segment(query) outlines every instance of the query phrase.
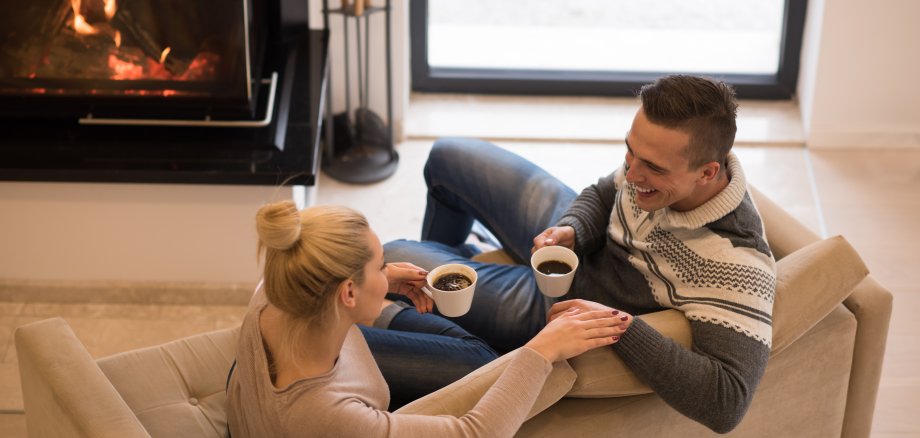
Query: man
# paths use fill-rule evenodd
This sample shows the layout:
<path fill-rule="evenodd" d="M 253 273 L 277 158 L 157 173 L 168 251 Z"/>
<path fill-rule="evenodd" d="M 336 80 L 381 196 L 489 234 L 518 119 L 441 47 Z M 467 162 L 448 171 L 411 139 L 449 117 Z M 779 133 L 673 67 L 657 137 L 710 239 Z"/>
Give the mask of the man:
<path fill-rule="evenodd" d="M 761 219 L 746 189 L 745 177 L 737 157 L 730 152 L 736 131 L 736 103 L 733 90 L 726 84 L 699 77 L 676 75 L 662 78 L 640 89 L 641 105 L 626 137 L 627 151 L 623 165 L 578 195 L 555 178 L 520 157 L 482 141 L 444 138 L 435 144 L 424 172 L 429 191 L 421 242 L 396 241 L 385 245 L 387 258 L 409 261 L 427 269 L 450 261 L 467 263 L 479 271 L 476 295 L 471 312 L 453 320 L 500 351 L 519 347 L 556 314 L 567 309 L 615 309 L 637 315 L 668 308 L 680 309 L 691 322 L 693 350 L 686 349 L 637 319 L 612 347 L 636 375 L 674 409 L 720 433 L 730 431 L 741 421 L 764 371 L 771 346 L 771 317 L 775 280 L 775 262 L 765 240 Z M 559 301 L 540 295 L 528 263 L 531 252 L 548 244 L 572 247 L 581 260 L 570 292 Z M 475 220 L 485 225 L 520 266 L 469 262 L 472 252 L 464 245 Z"/>

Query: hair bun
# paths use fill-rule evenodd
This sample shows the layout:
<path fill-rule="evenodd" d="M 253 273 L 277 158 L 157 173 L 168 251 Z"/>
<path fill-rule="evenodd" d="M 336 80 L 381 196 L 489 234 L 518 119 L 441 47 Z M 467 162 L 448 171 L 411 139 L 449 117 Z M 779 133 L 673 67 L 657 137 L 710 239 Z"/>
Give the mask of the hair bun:
<path fill-rule="evenodd" d="M 287 250 L 300 240 L 301 232 L 301 216 L 293 201 L 283 201 L 264 205 L 258 211 L 256 217 L 257 232 L 261 243 L 266 247 L 278 250 Z"/>

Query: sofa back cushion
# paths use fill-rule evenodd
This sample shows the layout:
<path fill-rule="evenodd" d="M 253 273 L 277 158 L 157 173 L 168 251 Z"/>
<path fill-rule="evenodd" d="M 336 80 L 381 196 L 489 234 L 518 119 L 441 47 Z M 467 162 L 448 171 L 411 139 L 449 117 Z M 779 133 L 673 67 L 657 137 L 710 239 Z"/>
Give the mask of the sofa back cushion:
<path fill-rule="evenodd" d="M 112 384 L 152 437 L 179 437 L 184 436 L 207 437 L 228 437 L 225 388 L 228 372 L 236 354 L 239 327 L 201 334 L 152 347 L 130 351 L 99 359 L 97 363 Z"/>

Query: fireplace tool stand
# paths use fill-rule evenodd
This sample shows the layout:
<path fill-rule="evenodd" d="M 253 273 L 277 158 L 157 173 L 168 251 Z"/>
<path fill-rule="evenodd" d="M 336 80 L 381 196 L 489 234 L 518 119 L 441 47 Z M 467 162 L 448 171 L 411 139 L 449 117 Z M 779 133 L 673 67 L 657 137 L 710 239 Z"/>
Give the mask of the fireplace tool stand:
<path fill-rule="evenodd" d="M 343 182 L 361 184 L 373 183 L 387 178 L 395 172 L 399 157 L 393 146 L 392 123 L 392 81 L 390 0 L 382 7 L 365 7 L 365 0 L 357 0 L 352 4 L 344 0 L 340 8 L 329 9 L 327 0 L 323 0 L 325 27 L 329 29 L 329 15 L 341 15 L 343 24 L 345 98 L 346 111 L 334 116 L 332 126 L 333 140 L 326 144 L 322 165 L 323 169 L 330 177 Z M 370 83 L 369 52 L 370 16 L 379 13 L 383 14 L 385 25 L 386 122 L 369 108 Z M 354 22 L 357 74 L 358 107 L 352 113 L 349 36 L 350 32 L 349 22 Z"/>

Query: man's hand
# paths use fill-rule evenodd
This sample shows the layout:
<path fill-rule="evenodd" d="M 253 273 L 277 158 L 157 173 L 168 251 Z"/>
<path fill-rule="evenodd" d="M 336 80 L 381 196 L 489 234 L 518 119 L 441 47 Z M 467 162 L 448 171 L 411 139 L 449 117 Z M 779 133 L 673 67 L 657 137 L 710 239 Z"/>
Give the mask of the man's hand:
<path fill-rule="evenodd" d="M 388 291 L 394 293 L 407 296 L 420 313 L 432 312 L 434 304 L 432 299 L 420 289 L 427 284 L 426 276 L 428 272 L 421 268 L 413 264 L 404 262 L 387 263 Z"/>
<path fill-rule="evenodd" d="M 563 246 L 574 251 L 575 241 L 575 231 L 573 227 L 569 226 L 563 226 L 559 227 L 551 227 L 547 229 L 533 239 L 533 246 L 530 253 L 532 254 L 544 246 Z"/>

